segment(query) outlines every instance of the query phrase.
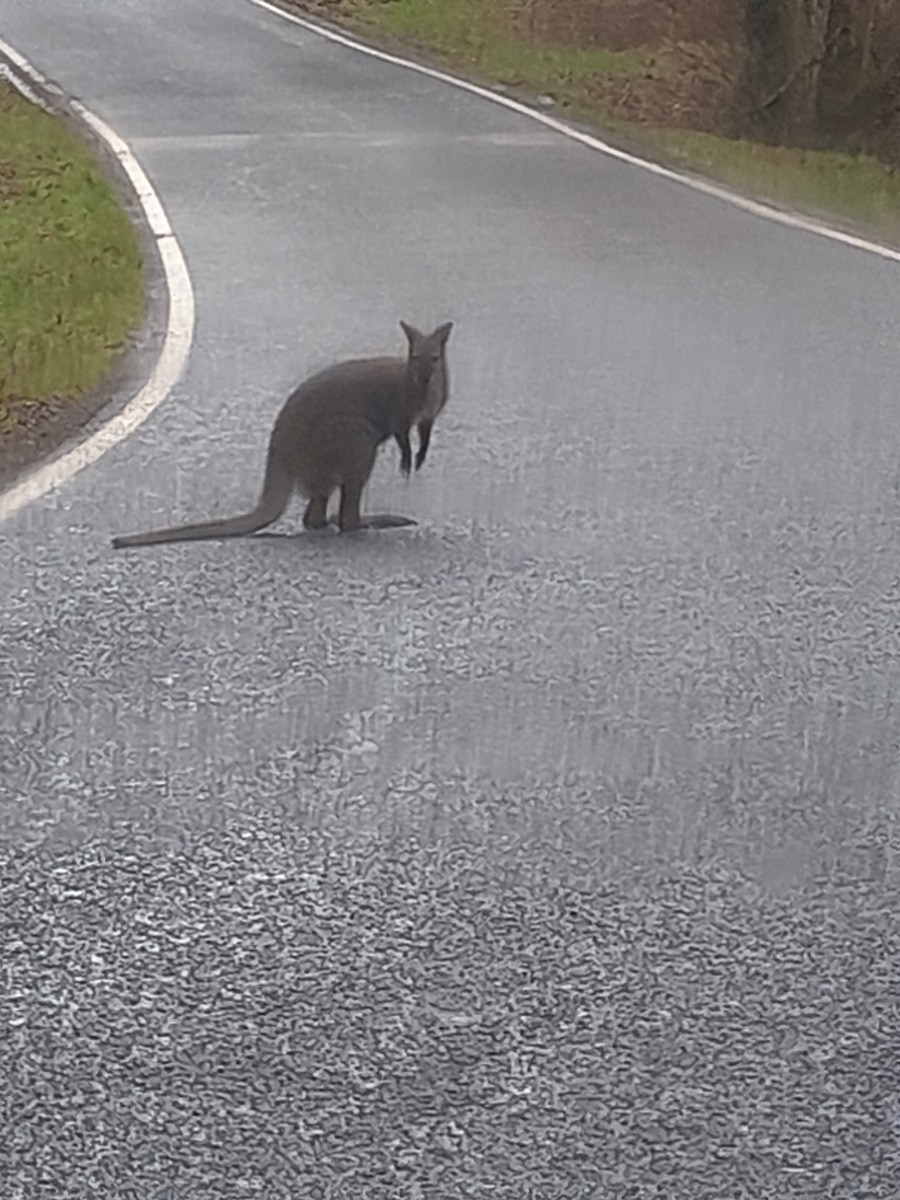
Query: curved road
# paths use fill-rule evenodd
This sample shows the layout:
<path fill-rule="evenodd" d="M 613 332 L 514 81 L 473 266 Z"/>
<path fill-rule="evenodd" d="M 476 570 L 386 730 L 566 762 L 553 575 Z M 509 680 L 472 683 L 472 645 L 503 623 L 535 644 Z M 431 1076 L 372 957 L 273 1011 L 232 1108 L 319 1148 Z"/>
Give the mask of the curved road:
<path fill-rule="evenodd" d="M 160 193 L 191 270 L 199 318 L 188 370 L 173 395 L 138 432 L 60 490 L 0 526 L 4 600 L 0 617 L 3 990 L 0 1068 L 9 1088 L 0 1192 L 11 1200 L 340 1197 L 732 1200 L 895 1197 L 900 1161 L 898 758 L 900 719 L 900 272 L 895 264 L 772 223 L 590 151 L 482 99 L 343 48 L 242 0 L 5 0 L 1 36 L 126 137 Z M 272 538 L 111 553 L 111 534 L 237 511 L 256 497 L 271 419 L 298 377 L 338 356 L 403 348 L 399 317 L 427 326 L 452 318 L 453 395 L 420 478 L 404 484 L 393 447 L 381 455 L 369 506 L 416 515 L 418 528 L 349 539 Z"/>

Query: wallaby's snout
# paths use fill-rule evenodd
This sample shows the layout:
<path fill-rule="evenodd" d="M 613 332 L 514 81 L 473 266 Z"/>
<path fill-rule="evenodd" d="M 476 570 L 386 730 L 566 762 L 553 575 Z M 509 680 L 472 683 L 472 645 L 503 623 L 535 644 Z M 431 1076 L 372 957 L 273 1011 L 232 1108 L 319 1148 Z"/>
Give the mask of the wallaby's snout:
<path fill-rule="evenodd" d="M 411 355 L 409 367 L 411 381 L 415 387 L 424 393 L 437 367 L 440 357 L 436 355 L 427 357 L 420 355 Z"/>

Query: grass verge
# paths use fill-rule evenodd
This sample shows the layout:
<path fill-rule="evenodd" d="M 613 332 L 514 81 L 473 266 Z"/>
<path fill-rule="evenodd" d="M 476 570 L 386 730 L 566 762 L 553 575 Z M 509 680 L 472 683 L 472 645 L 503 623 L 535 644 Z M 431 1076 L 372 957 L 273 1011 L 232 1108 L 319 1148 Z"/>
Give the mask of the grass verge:
<path fill-rule="evenodd" d="M 633 127 L 614 117 L 603 119 L 637 153 L 714 180 L 745 194 L 864 232 L 883 242 L 900 246 L 900 172 L 873 157 L 765 144 L 695 132 L 651 126 Z"/>
<path fill-rule="evenodd" d="M 452 66 L 468 68 L 482 78 L 511 87 L 522 87 L 540 92 L 549 91 L 557 102 L 576 103 L 592 80 L 623 78 L 642 70 L 654 70 L 650 56 L 638 51 L 615 52 L 601 49 L 582 49 L 539 44 L 518 35 L 510 10 L 485 0 L 286 0 L 288 5 L 324 19 L 335 21 L 357 32 L 396 46 L 413 46 Z"/>
<path fill-rule="evenodd" d="M 666 70 L 650 52 L 618 52 L 537 45 L 517 30 L 507 8 L 481 0 L 285 0 L 289 6 L 341 24 L 390 48 L 414 47 L 440 62 L 491 82 L 548 94 L 574 118 L 602 125 L 623 146 L 671 165 L 713 178 L 744 193 L 852 226 L 884 241 L 900 246 L 900 172 L 871 157 L 769 145 L 627 120 L 595 99 L 611 80 Z"/>
<path fill-rule="evenodd" d="M 61 121 L 27 101 L 9 85 L 0 80 L 0 429 L 0 441 L 32 421 L 43 405 L 59 406 L 60 398 L 77 397 L 97 386 L 143 311 L 141 259 L 134 230 L 86 146 Z"/>

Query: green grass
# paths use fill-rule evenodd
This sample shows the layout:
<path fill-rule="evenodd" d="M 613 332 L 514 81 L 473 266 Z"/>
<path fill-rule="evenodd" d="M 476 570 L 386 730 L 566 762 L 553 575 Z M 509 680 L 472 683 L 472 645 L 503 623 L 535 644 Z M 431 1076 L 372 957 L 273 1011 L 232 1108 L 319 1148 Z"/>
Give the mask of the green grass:
<path fill-rule="evenodd" d="M 124 339 L 140 320 L 142 304 L 141 260 L 134 230 L 86 147 L 61 122 L 25 100 L 8 85 L 0 82 L 0 375 L 0 433 L 10 422 L 13 405 L 79 395 L 99 383 Z"/>
<path fill-rule="evenodd" d="M 900 172 L 871 157 L 767 145 L 697 133 L 658 129 L 647 130 L 648 143 L 660 150 L 667 162 L 708 176 L 773 202 L 864 225 L 886 239 L 900 242 Z"/>
<path fill-rule="evenodd" d="M 505 17 L 501 6 L 482 0 L 344 0 L 338 10 L 345 22 L 364 32 L 371 31 L 426 48 L 457 64 L 467 64 L 495 82 L 552 92 L 557 101 L 575 99 L 588 81 L 599 76 L 610 78 L 630 74 L 645 67 L 645 56 L 635 51 L 617 52 L 534 44 L 517 36 L 510 19 Z"/>
<path fill-rule="evenodd" d="M 458 68 L 469 69 L 486 80 L 503 84 L 518 84 L 536 92 L 549 92 L 574 117 L 598 123 L 634 151 L 713 178 L 769 201 L 847 222 L 886 240 L 900 243 L 900 174 L 874 158 L 765 145 L 694 132 L 634 124 L 599 106 L 590 85 L 614 77 L 663 69 L 651 54 L 621 53 L 533 44 L 518 33 L 498 0 L 308 0 L 290 0 L 298 6 L 338 20 L 361 33 L 417 47 Z"/>

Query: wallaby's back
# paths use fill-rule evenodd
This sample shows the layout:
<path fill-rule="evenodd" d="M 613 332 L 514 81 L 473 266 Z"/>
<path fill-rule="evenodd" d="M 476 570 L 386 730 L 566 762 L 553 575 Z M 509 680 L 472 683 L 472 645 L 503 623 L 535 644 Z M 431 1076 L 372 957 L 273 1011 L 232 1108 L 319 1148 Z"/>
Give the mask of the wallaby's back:
<path fill-rule="evenodd" d="M 384 357 L 352 360 L 327 368 L 301 383 L 288 398 L 276 421 L 272 435 L 300 488 L 308 495 L 337 487 L 367 471 L 366 465 L 380 443 L 409 427 L 419 402 L 407 386 L 405 359 Z"/>

